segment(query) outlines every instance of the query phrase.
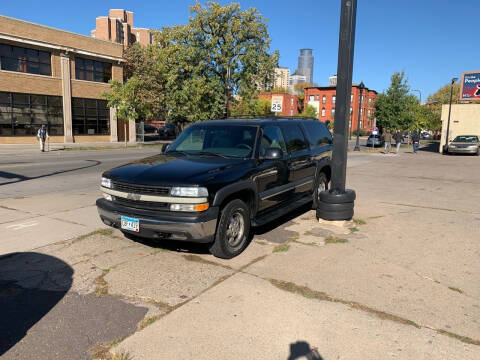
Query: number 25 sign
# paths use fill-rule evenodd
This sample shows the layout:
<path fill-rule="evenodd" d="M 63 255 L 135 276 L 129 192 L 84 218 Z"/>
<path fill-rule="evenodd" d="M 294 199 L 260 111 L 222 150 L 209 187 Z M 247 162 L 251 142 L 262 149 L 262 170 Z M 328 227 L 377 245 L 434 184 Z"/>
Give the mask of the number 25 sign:
<path fill-rule="evenodd" d="M 272 96 L 271 111 L 274 112 L 281 112 L 282 110 L 282 105 L 283 99 L 282 97 L 278 97 Z"/>

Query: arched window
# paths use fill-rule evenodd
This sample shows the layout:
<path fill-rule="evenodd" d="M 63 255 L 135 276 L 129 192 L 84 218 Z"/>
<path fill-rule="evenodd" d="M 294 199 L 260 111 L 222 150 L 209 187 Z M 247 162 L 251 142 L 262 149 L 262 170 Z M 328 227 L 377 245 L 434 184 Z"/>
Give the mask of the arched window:
<path fill-rule="evenodd" d="M 325 110 L 326 112 L 325 108 L 322 108 L 321 112 L 321 116 L 324 117 L 325 117 Z"/>

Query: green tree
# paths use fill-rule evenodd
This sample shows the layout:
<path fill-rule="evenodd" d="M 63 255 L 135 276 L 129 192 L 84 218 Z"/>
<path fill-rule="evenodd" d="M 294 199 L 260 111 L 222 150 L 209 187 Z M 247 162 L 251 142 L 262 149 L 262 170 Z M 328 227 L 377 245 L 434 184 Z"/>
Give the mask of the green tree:
<path fill-rule="evenodd" d="M 449 83 L 444 86 L 435 92 L 435 93 L 428 96 L 426 105 L 429 110 L 431 115 L 430 130 L 441 130 L 441 110 L 443 104 L 449 104 L 450 100 L 451 84 Z M 457 82 L 453 84 L 452 104 L 458 103 L 459 96 L 460 92 L 460 86 Z"/>
<path fill-rule="evenodd" d="M 245 96 L 247 92 L 251 93 L 255 92 L 255 83 L 263 87 L 274 82 L 274 69 L 278 62 L 278 53 L 270 54 L 270 40 L 264 18 L 259 13 L 255 7 L 242 11 L 238 2 L 223 6 L 215 2 L 207 2 L 205 6 L 197 2 L 194 6 L 190 7 L 191 16 L 186 27 L 191 36 L 189 46 L 195 54 L 196 61 L 201 64 L 207 74 L 215 77 L 219 80 L 224 96 L 224 115 L 228 117 L 229 103 L 235 93 Z"/>
<path fill-rule="evenodd" d="M 302 113 L 299 114 L 300 117 L 305 117 L 318 118 L 318 113 L 315 107 L 311 105 L 307 104 L 304 108 Z"/>
<path fill-rule="evenodd" d="M 414 108 L 418 101 L 413 95 L 409 94 L 410 88 L 407 80 L 403 71 L 401 72 L 395 72 L 391 77 L 391 82 L 390 86 L 385 92 L 378 95 L 375 105 L 375 116 L 377 119 L 378 126 L 385 128 L 405 130 L 410 129 L 414 124 Z"/>

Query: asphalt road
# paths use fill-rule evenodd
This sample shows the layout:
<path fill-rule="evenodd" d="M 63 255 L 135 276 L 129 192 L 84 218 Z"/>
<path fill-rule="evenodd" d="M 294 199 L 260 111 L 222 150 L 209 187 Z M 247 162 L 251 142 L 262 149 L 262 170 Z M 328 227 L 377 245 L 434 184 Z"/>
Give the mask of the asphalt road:
<path fill-rule="evenodd" d="M 6 154 L 0 155 L 0 198 L 25 197 L 59 192 L 80 191 L 88 191 L 98 187 L 101 175 L 104 171 L 136 159 L 160 153 L 160 148 L 144 149 L 86 150 L 64 151 L 54 151 L 46 153 L 40 153 Z"/>

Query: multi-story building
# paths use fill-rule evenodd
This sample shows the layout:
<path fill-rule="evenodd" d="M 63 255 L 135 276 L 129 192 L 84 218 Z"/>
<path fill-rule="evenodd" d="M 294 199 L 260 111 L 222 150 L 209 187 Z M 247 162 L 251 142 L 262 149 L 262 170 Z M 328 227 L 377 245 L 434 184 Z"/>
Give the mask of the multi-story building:
<path fill-rule="evenodd" d="M 109 16 L 101 16 L 96 18 L 96 28 L 91 31 L 91 37 L 98 39 L 111 41 L 116 43 L 123 44 L 124 48 L 126 48 L 133 43 L 137 42 L 143 45 L 152 43 L 152 33 L 150 29 L 133 27 L 133 12 L 120 9 L 109 9 Z"/>
<path fill-rule="evenodd" d="M 289 88 L 290 70 L 289 68 L 283 67 L 277 67 L 279 68 L 275 68 L 275 78 L 274 87 L 277 88 L 283 88 L 287 89 Z"/>
<path fill-rule="evenodd" d="M 291 93 L 295 93 L 295 85 L 301 83 L 306 83 L 307 78 L 303 75 L 301 75 L 294 73 L 294 74 L 290 76 L 289 83 L 289 90 Z"/>
<path fill-rule="evenodd" d="M 353 84 L 352 86 L 350 103 L 350 117 L 349 128 L 354 132 L 357 128 L 357 123 L 359 128 L 366 131 L 371 129 L 375 125 L 374 112 L 374 108 L 377 96 L 377 92 L 368 88 L 364 88 L 362 92 L 362 103 L 359 120 L 358 113 L 360 101 L 360 95 L 359 84 Z M 328 120 L 334 121 L 335 117 L 336 91 L 336 87 L 332 86 L 326 87 L 306 87 L 304 93 L 304 103 L 314 106 L 317 110 L 318 114 L 318 119 L 324 122 Z"/>
<path fill-rule="evenodd" d="M 260 98 L 266 98 L 270 100 L 270 101 L 281 100 L 282 104 L 282 112 L 278 115 L 285 116 L 294 116 L 298 114 L 299 111 L 298 96 L 286 93 L 280 93 L 264 94 L 266 93 L 257 95 Z"/>
<path fill-rule="evenodd" d="M 126 136 L 123 125 L 118 127 L 114 109 L 109 108 L 102 94 L 110 91 L 109 80 L 123 80 L 123 45 L 112 42 L 101 40 L 16 19 L 0 16 L 0 143 L 28 143 L 35 142 L 38 128 L 43 124 L 47 125 L 52 142 L 67 142 L 115 141 L 122 140 Z M 135 125 L 129 124 L 128 130 L 134 141 Z"/>

